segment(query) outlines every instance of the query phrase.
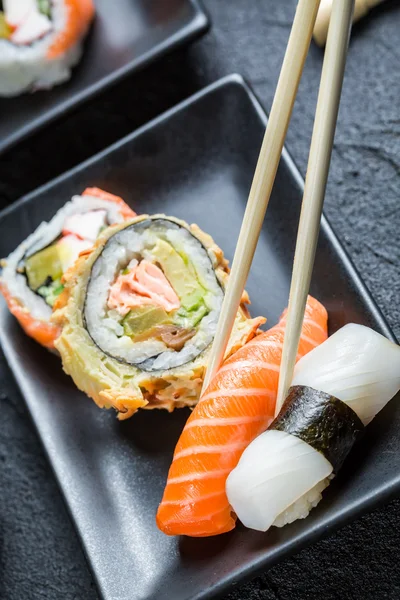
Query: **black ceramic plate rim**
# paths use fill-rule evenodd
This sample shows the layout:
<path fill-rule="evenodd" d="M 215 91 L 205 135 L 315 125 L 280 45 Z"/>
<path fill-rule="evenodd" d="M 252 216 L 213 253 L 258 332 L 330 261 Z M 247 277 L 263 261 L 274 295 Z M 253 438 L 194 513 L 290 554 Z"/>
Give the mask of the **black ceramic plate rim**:
<path fill-rule="evenodd" d="M 271 566 L 284 557 L 299 551 L 304 547 L 317 541 L 370 510 L 388 501 L 400 492 L 400 473 L 389 481 L 377 488 L 373 492 L 350 504 L 344 509 L 327 518 L 320 520 L 318 524 L 304 532 L 292 537 L 266 558 L 255 559 L 245 567 L 239 567 L 204 592 L 192 596 L 190 600 L 209 600 L 226 593 L 232 585 L 243 582 L 253 577 L 267 565 Z M 82 163 L 33 191 L 0 212 L 0 219 L 74 174 L 81 172 L 92 164 L 172 117 L 209 94 L 225 86 L 236 85 L 244 89 L 262 122 L 266 126 L 267 118 L 266 114 L 251 88 L 240 75 L 234 74 L 222 78 L 187 99 Z M 347 253 L 341 244 L 325 216 L 323 216 L 321 225 L 350 277 L 385 335 L 393 341 L 397 341 L 387 322 Z M 62 481 L 52 469 L 59 486 L 72 521 L 76 529 L 90 566 L 90 558 L 86 552 L 83 532 L 76 524 L 63 492 Z M 304 181 L 295 163 L 285 148 L 282 154 L 283 159 L 289 166 L 298 184 L 303 188 Z M 3 339 L 3 349 L 12 371 L 15 360 Z M 93 569 L 93 575 L 101 595 L 102 585 Z M 17 382 L 24 396 L 24 383 L 17 378 Z M 43 444 L 45 453 L 52 467 L 51 457 Z"/>
<path fill-rule="evenodd" d="M 187 0 L 195 8 L 195 15 L 193 20 L 170 37 L 120 68 L 113 71 L 98 81 L 83 89 L 72 97 L 62 102 L 39 117 L 33 119 L 10 135 L 6 136 L 4 140 L 0 140 L 0 154 L 9 149 L 43 127 L 48 125 L 64 114 L 77 107 L 99 93 L 104 91 L 117 81 L 126 77 L 131 73 L 146 67 L 150 63 L 187 42 L 198 37 L 207 31 L 210 26 L 210 20 L 200 0 Z"/>

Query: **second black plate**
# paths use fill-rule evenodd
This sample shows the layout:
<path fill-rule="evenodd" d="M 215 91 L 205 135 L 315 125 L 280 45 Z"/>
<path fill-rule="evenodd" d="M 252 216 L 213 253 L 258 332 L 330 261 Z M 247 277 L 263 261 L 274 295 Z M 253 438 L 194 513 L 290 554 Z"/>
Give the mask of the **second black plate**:
<path fill-rule="evenodd" d="M 72 72 L 71 80 L 51 90 L 22 95 L 17 98 L 0 98 L 0 153 L 40 127 L 48 123 L 68 110 L 101 91 L 113 82 L 147 64 L 168 51 L 206 31 L 208 24 L 208 19 L 198 0 L 94 0 L 96 8 L 96 18 L 85 44 L 85 52 L 81 62 Z"/>
<path fill-rule="evenodd" d="M 63 493 L 104 600 L 205 600 L 225 591 L 229 587 L 332 530 L 400 489 L 400 414 L 395 400 L 375 419 L 318 506 L 307 519 L 261 535 L 238 526 L 234 532 L 212 539 L 168 538 L 155 525 L 156 508 L 160 500 L 174 446 L 189 412 L 182 410 L 172 413 L 142 411 L 127 422 L 118 422 L 113 413 L 101 411 L 82 395 L 62 372 L 59 360 L 26 338 L 2 301 L 0 305 L 0 337 L 8 362 L 20 386 Z M 0 256 L 5 256 L 43 220 L 50 218 L 56 209 L 87 186 L 97 185 L 124 197 L 137 212 L 164 212 L 201 225 L 232 258 L 267 118 L 252 93 L 239 77 L 233 76 L 215 84 L 64 176 L 35 192 L 0 214 Z M 273 325 L 287 302 L 303 182 L 288 154 L 284 152 L 248 283 L 253 315 L 264 314 Z M 327 223 L 323 220 L 311 291 L 328 308 L 331 332 L 350 321 L 369 325 L 391 338 L 391 332 Z"/>

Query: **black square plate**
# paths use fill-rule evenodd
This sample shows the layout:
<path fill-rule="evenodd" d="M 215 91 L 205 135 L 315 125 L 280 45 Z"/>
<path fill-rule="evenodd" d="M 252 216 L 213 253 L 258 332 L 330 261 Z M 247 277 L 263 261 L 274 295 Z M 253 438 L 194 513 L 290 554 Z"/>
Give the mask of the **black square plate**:
<path fill-rule="evenodd" d="M 80 63 L 73 71 L 70 81 L 49 91 L 44 91 L 33 94 L 24 94 L 17 98 L 0 98 L 0 153 L 26 136 L 63 114 L 68 110 L 101 91 L 122 77 L 149 63 L 176 47 L 198 36 L 207 30 L 209 22 L 199 0 L 95 0 L 96 18 L 85 44 L 85 52 Z"/>
<path fill-rule="evenodd" d="M 58 360 L 25 337 L 2 303 L 0 307 L 1 341 L 10 366 L 20 386 L 59 483 L 103 597 L 108 600 L 199 600 L 214 597 L 239 581 L 322 536 L 400 489 L 400 412 L 393 400 L 368 428 L 367 433 L 308 519 L 264 534 L 252 532 L 239 525 L 234 532 L 212 539 L 169 538 L 158 531 L 154 520 L 175 443 L 189 412 L 182 410 L 169 413 L 144 410 L 127 422 L 118 422 L 113 413 L 101 411 L 74 388 L 72 383 L 62 372 Z M 70 196 L 88 186 L 97 185 L 125 197 L 137 212 L 164 212 L 198 224 L 212 235 L 231 259 L 267 118 L 241 77 L 232 76 L 219 81 L 100 154 L 3 211 L 0 217 L 0 256 L 5 256 L 43 219 L 48 219 Z M 303 181 L 287 152 L 284 152 L 248 284 L 253 315 L 264 314 L 273 325 L 286 304 Z M 350 321 L 369 325 L 392 339 L 392 334 L 325 219 L 322 226 L 311 292 L 324 302 L 329 311 L 331 332 Z"/>

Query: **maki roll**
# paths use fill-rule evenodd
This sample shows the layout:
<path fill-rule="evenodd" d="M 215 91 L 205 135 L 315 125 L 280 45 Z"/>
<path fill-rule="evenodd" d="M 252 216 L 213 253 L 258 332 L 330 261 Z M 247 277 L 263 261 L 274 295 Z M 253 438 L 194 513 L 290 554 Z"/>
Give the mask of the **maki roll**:
<path fill-rule="evenodd" d="M 14 96 L 23 92 L 50 88 L 69 79 L 72 67 L 79 61 L 82 53 L 82 41 L 94 16 L 94 8 L 92 0 L 0 0 L 0 96 Z"/>
<path fill-rule="evenodd" d="M 172 411 L 175 407 L 192 406 L 197 403 L 207 362 L 221 307 L 228 275 L 228 268 L 222 252 L 210 237 L 194 225 L 190 226 L 183 221 L 163 215 L 143 216 L 109 229 L 102 234 L 91 251 L 77 261 L 67 276 L 64 305 L 54 313 L 53 320 L 63 330 L 55 345 L 62 358 L 64 370 L 72 377 L 76 385 L 103 408 L 114 407 L 122 419 L 130 417 L 138 408 L 162 408 Z M 263 318 L 250 319 L 244 303 L 249 300 L 244 293 L 227 352 L 232 353 L 254 336 Z"/>
<path fill-rule="evenodd" d="M 300 518 L 305 518 L 321 499 L 321 493 L 339 470 L 358 437 L 362 434 L 365 427 L 400 389 L 400 347 L 383 336 L 364 326 L 349 323 L 303 358 L 296 365 L 292 386 L 278 416 L 268 429 L 252 442 L 244 452 L 237 466 L 228 477 L 226 485 L 227 495 L 232 508 L 245 526 L 265 532 L 271 525 L 282 526 Z"/>
<path fill-rule="evenodd" d="M 16 317 L 27 334 L 45 347 L 54 350 L 54 341 L 59 333 L 59 328 L 50 321 L 53 307 L 64 288 L 62 279 L 64 274 L 75 261 L 81 252 L 85 252 L 92 246 L 100 232 L 109 225 L 121 222 L 136 215 L 122 199 L 97 188 L 87 188 L 81 196 L 74 196 L 71 201 L 64 205 L 49 222 L 44 222 L 1 263 L 3 268 L 0 279 L 0 290 L 5 298 L 11 313 Z"/>

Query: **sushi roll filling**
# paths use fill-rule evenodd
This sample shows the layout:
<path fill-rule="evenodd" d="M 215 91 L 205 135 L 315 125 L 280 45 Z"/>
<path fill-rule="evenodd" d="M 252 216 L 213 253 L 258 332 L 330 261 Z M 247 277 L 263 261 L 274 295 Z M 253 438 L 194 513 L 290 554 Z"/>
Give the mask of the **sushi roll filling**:
<path fill-rule="evenodd" d="M 43 37 L 52 31 L 52 5 L 51 0 L 4 0 L 0 2 L 0 39 L 7 40 L 17 45 L 28 45 Z"/>
<path fill-rule="evenodd" d="M 18 265 L 17 271 L 26 278 L 26 282 L 31 291 L 42 298 L 51 308 L 63 290 L 62 276 L 75 261 L 80 253 L 89 249 L 102 230 L 110 224 L 110 219 L 105 209 L 98 209 L 79 214 L 70 215 L 66 217 L 62 226 L 62 231 L 49 244 L 47 239 L 36 240 L 26 251 Z"/>
<path fill-rule="evenodd" d="M 92 340 L 101 351 L 120 362 L 133 365 L 144 371 L 154 371 L 170 369 L 190 362 L 206 349 L 212 341 L 223 297 L 223 291 L 214 271 L 212 259 L 203 245 L 187 228 L 167 218 L 154 217 L 142 220 L 122 229 L 109 238 L 93 265 L 87 287 L 84 311 L 84 324 Z"/>
<path fill-rule="evenodd" d="M 346 403 L 331 395 L 306 386 L 292 386 L 278 416 L 268 428 L 272 430 L 278 430 L 297 437 L 311 446 L 325 457 L 333 467 L 333 472 L 337 473 L 354 444 L 364 430 L 364 425 L 356 413 Z"/>
<path fill-rule="evenodd" d="M 48 17 L 49 18 L 51 18 L 51 11 L 52 9 L 50 0 L 37 0 L 37 2 L 38 8 L 40 13 Z"/>

